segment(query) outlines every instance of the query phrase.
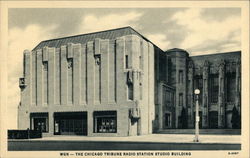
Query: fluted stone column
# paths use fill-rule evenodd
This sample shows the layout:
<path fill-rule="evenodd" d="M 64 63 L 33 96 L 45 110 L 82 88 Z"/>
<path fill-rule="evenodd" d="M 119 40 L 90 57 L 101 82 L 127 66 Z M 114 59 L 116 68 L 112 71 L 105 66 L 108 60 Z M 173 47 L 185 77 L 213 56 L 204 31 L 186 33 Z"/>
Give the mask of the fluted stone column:
<path fill-rule="evenodd" d="M 192 61 L 189 61 L 188 70 L 188 82 L 189 80 L 188 89 L 188 104 L 190 108 L 188 108 L 188 118 L 189 118 L 188 122 L 188 126 L 189 128 L 193 128 L 194 127 L 193 112 L 194 111 L 193 106 L 194 105 L 193 101 L 195 100 L 193 100 L 194 96 L 193 98 L 194 93 L 194 89 L 193 86 L 194 88 L 193 78 L 194 70 L 194 66 Z"/>
<path fill-rule="evenodd" d="M 226 61 L 222 60 L 219 66 L 219 90 L 218 107 L 218 128 L 223 128 L 225 125 L 225 98 L 224 100 L 225 96 L 224 92 L 225 86 L 224 88 L 225 84 L 225 62 Z"/>
<path fill-rule="evenodd" d="M 209 65 L 208 61 L 206 61 L 204 62 L 203 73 L 203 96 L 202 101 L 203 99 L 202 108 L 202 127 L 207 128 L 208 128 L 208 119 L 209 121 L 208 114 L 208 89 L 209 73 Z"/>

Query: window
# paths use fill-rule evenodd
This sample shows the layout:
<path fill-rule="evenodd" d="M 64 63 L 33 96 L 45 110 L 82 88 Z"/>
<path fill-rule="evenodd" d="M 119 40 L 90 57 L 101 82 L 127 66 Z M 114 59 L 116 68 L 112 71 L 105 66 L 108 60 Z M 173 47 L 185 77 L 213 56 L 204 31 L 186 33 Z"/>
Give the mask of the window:
<path fill-rule="evenodd" d="M 127 89 L 128 95 L 127 93 L 128 97 L 128 100 L 133 100 L 133 83 L 128 83 L 127 85 L 128 91 Z"/>
<path fill-rule="evenodd" d="M 211 80 L 211 102 L 213 103 L 217 103 L 218 102 L 218 98 L 219 84 L 218 75 L 211 75 L 210 82 Z"/>
<path fill-rule="evenodd" d="M 179 83 L 183 83 L 183 70 L 179 70 Z"/>
<path fill-rule="evenodd" d="M 227 102 L 234 102 L 235 100 L 236 92 L 235 94 L 236 90 L 236 77 L 235 73 L 233 74 L 228 74 L 227 77 Z"/>
<path fill-rule="evenodd" d="M 202 100 L 203 96 L 202 98 L 203 94 L 203 81 L 202 76 L 196 76 L 195 78 L 194 87 L 195 89 L 199 89 L 200 90 L 199 99 L 199 103 L 202 103 Z"/>
<path fill-rule="evenodd" d="M 129 68 L 128 63 L 128 55 L 125 55 L 125 68 L 128 69 Z"/>
<path fill-rule="evenodd" d="M 183 106 L 183 94 L 181 92 L 179 95 L 179 106 Z"/>
<path fill-rule="evenodd" d="M 165 127 L 167 128 L 171 127 L 171 117 L 170 113 L 165 113 Z"/>
<path fill-rule="evenodd" d="M 31 122 L 31 129 L 34 130 L 35 130 L 43 132 L 48 132 L 48 113 L 32 113 L 30 114 Z"/>
<path fill-rule="evenodd" d="M 97 111 L 99 112 L 94 112 L 94 132 L 97 133 L 116 133 L 117 131 L 117 116 L 116 111 Z"/>
<path fill-rule="evenodd" d="M 46 62 L 43 62 L 43 67 L 44 71 L 48 71 L 48 62 L 44 61 Z"/>

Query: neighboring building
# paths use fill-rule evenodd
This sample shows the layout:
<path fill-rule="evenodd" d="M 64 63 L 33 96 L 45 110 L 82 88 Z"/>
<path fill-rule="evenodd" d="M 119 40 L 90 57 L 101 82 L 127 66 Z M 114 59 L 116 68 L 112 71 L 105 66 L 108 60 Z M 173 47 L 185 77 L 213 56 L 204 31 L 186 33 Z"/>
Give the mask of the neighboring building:
<path fill-rule="evenodd" d="M 194 97 L 193 92 L 196 87 L 202 91 L 200 98 L 201 128 L 231 128 L 232 109 L 235 105 L 240 114 L 240 52 L 236 52 L 202 56 L 189 57 L 186 51 L 179 49 L 172 49 L 164 52 L 150 41 L 130 27 L 116 29 L 43 41 L 31 51 L 24 50 L 24 76 L 20 78 L 21 98 L 18 113 L 18 129 L 33 129 L 42 130 L 44 135 L 69 135 L 108 136 L 126 136 L 148 134 L 169 128 L 194 128 Z"/>

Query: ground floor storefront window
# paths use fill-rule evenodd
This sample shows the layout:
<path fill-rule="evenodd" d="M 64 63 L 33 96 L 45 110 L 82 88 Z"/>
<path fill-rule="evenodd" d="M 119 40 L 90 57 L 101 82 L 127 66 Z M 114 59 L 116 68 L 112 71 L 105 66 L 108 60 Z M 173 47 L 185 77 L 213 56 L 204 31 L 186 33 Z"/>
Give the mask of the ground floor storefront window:
<path fill-rule="evenodd" d="M 31 129 L 34 130 L 40 131 L 43 132 L 48 132 L 48 113 L 32 113 L 30 114 L 31 124 Z"/>
<path fill-rule="evenodd" d="M 98 111 L 94 112 L 94 132 L 97 133 L 116 133 L 117 131 L 117 116 L 116 111 Z"/>
<path fill-rule="evenodd" d="M 87 112 L 58 112 L 54 113 L 54 133 L 57 135 L 87 135 Z"/>

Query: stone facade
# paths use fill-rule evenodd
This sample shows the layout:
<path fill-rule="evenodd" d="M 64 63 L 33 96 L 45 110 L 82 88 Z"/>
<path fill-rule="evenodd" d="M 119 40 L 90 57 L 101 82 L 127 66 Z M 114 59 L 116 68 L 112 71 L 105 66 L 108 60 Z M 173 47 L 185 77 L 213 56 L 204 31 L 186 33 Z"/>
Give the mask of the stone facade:
<path fill-rule="evenodd" d="M 194 97 L 193 92 L 196 87 L 197 78 L 202 80 L 202 91 L 200 111 L 202 115 L 202 128 L 211 128 L 209 122 L 210 116 L 215 119 L 211 112 L 217 112 L 217 128 L 231 128 L 230 120 L 232 109 L 235 105 L 240 112 L 240 60 L 240 52 L 227 53 L 216 55 L 190 57 L 186 51 L 179 49 L 173 49 L 165 52 L 130 27 L 118 29 L 51 40 L 43 41 L 31 51 L 25 50 L 23 62 L 24 68 L 23 76 L 20 80 L 21 102 L 18 108 L 18 129 L 28 129 L 26 128 L 41 130 L 45 136 L 60 134 L 64 135 L 75 134 L 93 136 L 127 136 L 147 134 L 170 128 L 194 128 Z M 218 97 L 217 102 L 211 102 L 211 86 L 210 75 L 218 77 Z M 235 83 L 234 91 L 227 89 L 229 80 Z M 183 113 L 187 115 L 187 122 L 183 122 Z M 228 99 L 227 95 L 236 97 L 232 100 Z"/>
<path fill-rule="evenodd" d="M 207 55 L 193 56 L 189 56 L 185 50 L 175 48 L 165 52 L 171 57 L 171 63 L 174 68 L 171 75 L 174 82 L 169 84 L 175 88 L 176 88 L 175 94 L 176 120 L 177 120 L 174 128 L 183 128 L 180 116 L 183 108 L 184 108 L 188 121 L 184 123 L 188 125 L 183 127 L 186 128 L 194 128 L 195 104 L 194 89 L 200 89 L 201 93 L 199 96 L 199 102 L 200 128 L 232 128 L 232 113 L 234 106 L 240 115 L 241 111 L 241 107 L 240 103 L 241 97 L 241 62 L 241 51 Z"/>

